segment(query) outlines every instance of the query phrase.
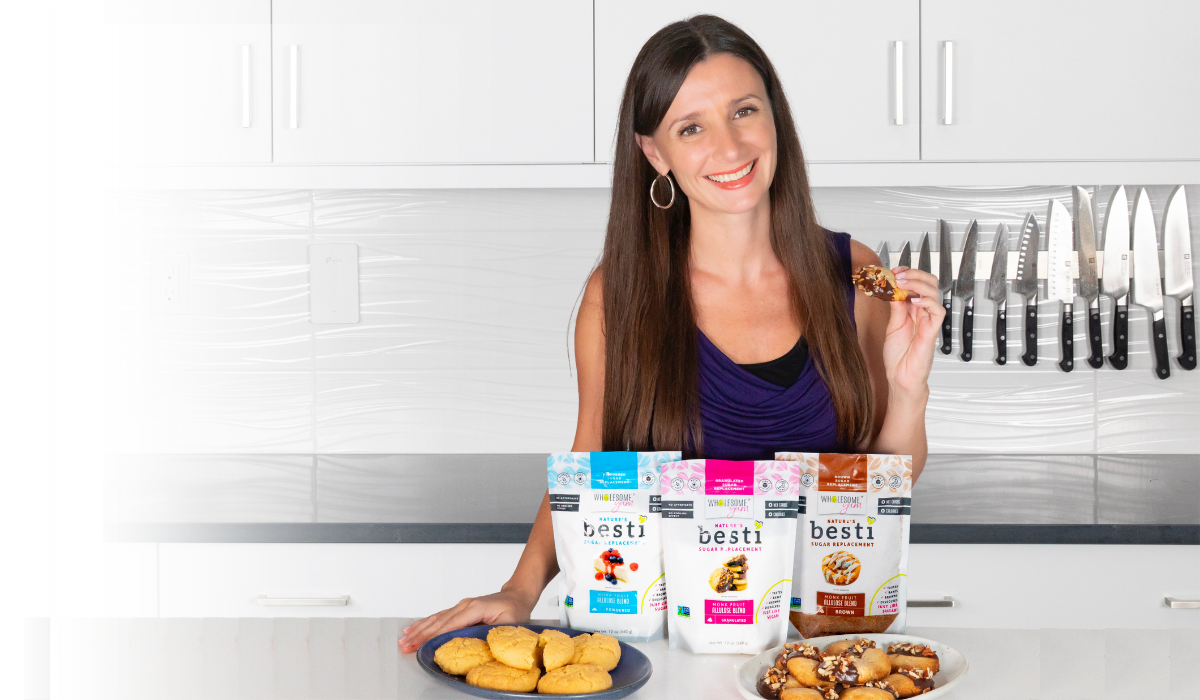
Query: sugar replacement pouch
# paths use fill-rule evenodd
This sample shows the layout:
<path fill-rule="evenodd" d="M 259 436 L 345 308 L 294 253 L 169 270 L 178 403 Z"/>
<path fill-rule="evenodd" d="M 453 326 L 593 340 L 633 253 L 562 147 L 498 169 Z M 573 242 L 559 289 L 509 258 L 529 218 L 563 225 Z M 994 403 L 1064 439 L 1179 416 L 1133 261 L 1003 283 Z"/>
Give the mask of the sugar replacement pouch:
<path fill-rule="evenodd" d="M 904 633 L 906 623 L 907 579 L 912 479 L 911 456 L 855 454 L 776 453 L 778 459 L 793 460 L 799 465 L 801 496 L 790 619 L 805 638 L 828 635 L 871 633 Z"/>
<path fill-rule="evenodd" d="M 762 461 L 688 460 L 665 465 L 660 476 L 664 545 L 667 579 L 669 646 L 693 652 L 755 654 L 784 643 L 787 631 L 799 488 L 799 470 L 796 462 Z"/>
<path fill-rule="evenodd" d="M 661 464 L 680 459 L 680 452 L 570 452 L 552 454 L 548 459 L 548 487 L 555 545 L 562 581 L 559 591 L 561 625 L 575 629 L 606 634 L 625 641 L 647 641 L 663 637 L 666 605 L 666 591 L 663 572 L 659 479 Z"/>

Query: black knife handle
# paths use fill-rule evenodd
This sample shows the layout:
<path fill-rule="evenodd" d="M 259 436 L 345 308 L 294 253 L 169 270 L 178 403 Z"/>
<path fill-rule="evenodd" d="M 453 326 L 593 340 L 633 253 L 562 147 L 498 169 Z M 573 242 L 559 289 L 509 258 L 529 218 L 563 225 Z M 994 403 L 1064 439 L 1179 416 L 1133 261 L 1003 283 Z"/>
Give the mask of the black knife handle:
<path fill-rule="evenodd" d="M 1170 370 L 1166 334 L 1165 316 L 1153 320 L 1152 326 L 1152 339 L 1154 348 L 1155 360 L 1155 368 L 1156 376 L 1160 379 L 1165 379 L 1170 377 Z"/>
<path fill-rule="evenodd" d="M 942 344 L 940 349 L 943 354 L 950 354 L 952 350 L 952 318 L 951 314 L 952 304 L 952 297 L 948 297 L 943 300 L 943 306 L 945 310 L 945 314 L 942 325 Z"/>
<path fill-rule="evenodd" d="M 1193 370 L 1197 367 L 1194 310 L 1194 305 L 1182 305 L 1180 322 L 1181 330 L 1180 336 L 1182 353 L 1177 359 L 1181 367 L 1186 370 Z"/>
<path fill-rule="evenodd" d="M 1128 296 L 1124 296 L 1125 302 L 1115 301 L 1112 321 L 1114 353 L 1108 356 L 1109 362 L 1114 369 L 1125 370 L 1128 364 Z"/>
<path fill-rule="evenodd" d="M 1098 369 L 1102 367 L 1104 362 L 1102 337 L 1101 330 L 1101 318 L 1099 309 L 1097 305 L 1095 308 L 1089 307 L 1088 333 L 1090 348 L 1090 355 L 1087 361 L 1092 368 Z"/>
<path fill-rule="evenodd" d="M 1037 338 L 1038 334 L 1037 329 L 1037 305 L 1036 301 L 1032 304 L 1027 304 L 1025 308 L 1025 353 L 1021 357 L 1024 364 L 1028 366 L 1034 366 L 1037 362 Z"/>
<path fill-rule="evenodd" d="M 1065 372 L 1069 372 L 1073 370 L 1074 361 L 1073 338 L 1073 308 L 1071 304 L 1064 304 L 1061 326 L 1061 358 L 1058 364 L 1059 368 Z"/>
<path fill-rule="evenodd" d="M 996 347 L 996 356 L 995 360 L 997 364 L 1002 365 L 1006 364 L 1006 346 L 1007 348 L 1006 335 L 1007 326 L 1006 319 L 1006 305 L 998 305 L 996 311 L 995 343 Z"/>
<path fill-rule="evenodd" d="M 972 341 L 973 331 L 973 298 L 965 301 L 963 306 L 962 327 L 961 331 L 962 335 L 961 341 L 962 351 L 959 356 L 963 361 L 968 362 L 972 360 L 972 351 L 973 345 Z"/>

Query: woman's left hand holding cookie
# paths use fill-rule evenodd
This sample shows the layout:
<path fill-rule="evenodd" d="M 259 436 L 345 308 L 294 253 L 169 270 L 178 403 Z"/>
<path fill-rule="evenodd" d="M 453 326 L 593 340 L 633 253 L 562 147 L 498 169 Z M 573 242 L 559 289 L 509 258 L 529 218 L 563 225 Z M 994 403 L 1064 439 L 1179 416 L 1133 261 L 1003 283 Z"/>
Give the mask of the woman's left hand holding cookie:
<path fill-rule="evenodd" d="M 893 400 L 911 397 L 924 400 L 928 390 L 928 378 L 932 365 L 936 341 L 946 312 L 939 299 L 936 276 L 914 268 L 898 267 L 894 270 L 897 286 L 910 292 L 907 300 L 890 302 L 891 310 L 883 350 L 883 358 Z"/>

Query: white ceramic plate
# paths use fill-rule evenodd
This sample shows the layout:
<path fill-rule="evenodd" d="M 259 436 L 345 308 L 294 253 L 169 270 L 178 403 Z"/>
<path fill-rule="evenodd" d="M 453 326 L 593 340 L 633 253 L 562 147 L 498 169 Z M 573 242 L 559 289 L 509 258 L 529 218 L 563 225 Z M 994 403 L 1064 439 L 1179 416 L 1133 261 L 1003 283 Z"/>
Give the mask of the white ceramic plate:
<path fill-rule="evenodd" d="M 907 642 L 928 646 L 938 653 L 940 672 L 934 676 L 935 688 L 928 693 L 917 696 L 922 700 L 934 700 L 963 679 L 968 671 L 968 662 L 962 654 L 945 644 L 919 637 L 897 634 L 854 634 L 821 637 L 799 640 L 823 648 L 829 644 L 840 640 L 866 638 L 873 640 L 886 651 L 886 645 Z M 758 680 L 782 650 L 781 646 L 761 653 L 747 660 L 735 670 L 735 681 L 742 697 L 748 700 L 764 700 L 759 694 L 756 685 Z"/>

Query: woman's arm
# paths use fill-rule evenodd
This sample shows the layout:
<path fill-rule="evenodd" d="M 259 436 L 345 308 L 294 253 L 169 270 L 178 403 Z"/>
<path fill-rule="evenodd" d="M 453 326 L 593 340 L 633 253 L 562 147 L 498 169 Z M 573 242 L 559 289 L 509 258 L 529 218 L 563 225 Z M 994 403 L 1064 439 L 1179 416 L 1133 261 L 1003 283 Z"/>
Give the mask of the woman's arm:
<path fill-rule="evenodd" d="M 934 334 L 940 327 L 944 310 L 938 301 L 936 279 L 931 274 L 907 268 L 897 268 L 897 285 L 916 295 L 904 302 L 887 302 L 867 295 L 856 289 L 855 314 L 860 346 L 865 358 L 875 397 L 875 420 L 873 438 L 864 448 L 876 454 L 911 454 L 914 482 L 919 476 L 927 460 L 928 447 L 925 429 L 925 415 L 929 394 L 928 377 L 934 353 Z M 881 263 L 878 256 L 863 244 L 851 241 L 852 267 Z"/>
<path fill-rule="evenodd" d="M 527 620 L 545 587 L 558 572 L 558 568 L 547 492 L 543 497 L 525 548 L 513 574 L 498 593 L 463 600 L 453 607 L 415 622 L 403 631 L 399 645 L 403 652 L 415 652 L 426 640 L 444 632 L 476 624 L 516 623 Z M 576 324 L 575 349 L 579 391 L 579 407 L 576 434 L 572 451 L 602 451 L 602 413 L 604 378 L 604 347 L 601 273 L 597 269 L 586 287 Z"/>

